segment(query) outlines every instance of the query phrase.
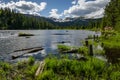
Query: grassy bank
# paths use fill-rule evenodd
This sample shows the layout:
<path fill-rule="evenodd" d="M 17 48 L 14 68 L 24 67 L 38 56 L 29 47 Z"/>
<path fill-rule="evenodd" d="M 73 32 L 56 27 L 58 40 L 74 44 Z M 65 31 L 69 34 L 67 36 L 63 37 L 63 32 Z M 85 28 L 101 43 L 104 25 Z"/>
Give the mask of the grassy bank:
<path fill-rule="evenodd" d="M 89 79 L 94 80 L 108 80 L 106 79 L 113 80 L 119 80 L 120 78 L 120 70 L 119 66 L 120 64 L 108 64 L 105 62 L 93 57 L 86 57 L 87 59 L 86 61 L 82 60 L 79 61 L 75 59 L 70 59 L 63 57 L 65 58 L 59 58 L 59 59 L 53 56 L 52 57 L 46 58 L 45 61 L 45 65 L 42 73 L 37 76 L 35 76 L 36 71 L 38 67 L 38 64 L 35 64 L 34 61 L 35 61 L 33 57 L 29 58 L 29 60 L 24 62 L 20 62 L 15 65 L 9 64 L 10 63 L 0 62 L 0 80 L 78 80 L 82 79 L 87 80 Z"/>

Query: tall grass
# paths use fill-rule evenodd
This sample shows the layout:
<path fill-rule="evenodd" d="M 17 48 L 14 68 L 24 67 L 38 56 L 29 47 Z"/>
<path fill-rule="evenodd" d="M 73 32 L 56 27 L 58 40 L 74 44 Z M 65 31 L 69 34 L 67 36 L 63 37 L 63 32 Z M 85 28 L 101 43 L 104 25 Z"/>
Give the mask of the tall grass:
<path fill-rule="evenodd" d="M 78 48 L 78 53 L 80 53 L 86 55 L 88 54 L 88 47 L 84 46 Z"/>
<path fill-rule="evenodd" d="M 115 33 L 114 35 L 110 36 L 107 35 L 111 35 L 107 33 L 105 34 L 108 36 L 107 39 L 105 37 L 103 33 L 101 40 L 102 40 L 102 42 L 106 45 L 103 47 L 112 48 L 120 48 L 120 33 Z"/>
<path fill-rule="evenodd" d="M 89 58 L 89 60 L 87 61 L 79 61 L 75 60 L 63 59 L 46 59 L 46 63 L 45 70 L 49 70 L 52 69 L 55 74 L 64 75 L 64 76 L 67 75 L 74 75 L 75 78 L 75 76 L 79 77 L 90 78 L 91 76 L 91 79 L 95 77 L 95 76 L 99 76 L 104 70 L 105 66 L 105 62 L 102 61 L 98 59 L 94 58 Z"/>
<path fill-rule="evenodd" d="M 0 80 L 77 80 L 81 79 L 88 80 L 89 79 L 94 80 L 119 80 L 120 78 L 120 65 L 118 64 L 109 64 L 109 65 L 105 62 L 93 57 L 87 57 L 88 60 L 86 61 L 79 61 L 75 59 L 63 58 L 62 57 L 60 58 L 52 57 L 54 58 L 46 58 L 45 61 L 45 66 L 43 72 L 36 77 L 37 76 L 34 76 L 36 71 L 38 67 L 38 64 L 33 64 L 35 63 L 30 64 L 28 63 L 32 61 L 33 62 L 35 61 L 31 58 L 30 57 L 29 61 L 18 63 L 20 64 L 16 64 L 15 66 L 8 63 L 0 62 Z M 20 68 L 16 68 L 21 65 L 22 67 Z"/>

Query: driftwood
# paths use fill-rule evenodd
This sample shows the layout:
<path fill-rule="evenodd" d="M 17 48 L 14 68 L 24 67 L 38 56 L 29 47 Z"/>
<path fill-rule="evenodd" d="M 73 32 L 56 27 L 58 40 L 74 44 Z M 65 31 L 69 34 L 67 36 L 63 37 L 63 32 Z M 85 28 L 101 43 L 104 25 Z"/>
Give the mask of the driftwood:
<path fill-rule="evenodd" d="M 35 74 L 35 76 L 37 76 L 42 73 L 45 65 L 45 62 L 43 61 L 41 61 L 37 70 Z"/>
<path fill-rule="evenodd" d="M 51 35 L 70 35 L 72 34 L 64 33 L 56 33 L 54 34 Z"/>
<path fill-rule="evenodd" d="M 43 48 L 41 47 L 33 47 L 35 48 L 30 48 L 18 50 L 14 51 L 14 54 L 12 55 L 12 59 L 15 59 L 27 53 L 31 53 L 43 50 Z"/>
<path fill-rule="evenodd" d="M 32 53 L 43 50 L 43 48 L 41 47 L 37 47 L 39 48 L 34 48 L 28 51 L 27 53 Z"/>
<path fill-rule="evenodd" d="M 63 51 L 60 52 L 64 53 L 77 53 L 78 51 L 78 49 L 72 49 L 71 50 Z"/>
<path fill-rule="evenodd" d="M 72 43 L 69 41 L 63 41 L 59 42 L 54 42 L 57 43 L 62 43 L 60 44 L 68 43 Z"/>
<path fill-rule="evenodd" d="M 39 48 L 44 49 L 41 47 L 32 47 L 34 48 L 29 48 L 18 50 L 12 51 L 14 52 L 25 51 L 37 48 Z"/>

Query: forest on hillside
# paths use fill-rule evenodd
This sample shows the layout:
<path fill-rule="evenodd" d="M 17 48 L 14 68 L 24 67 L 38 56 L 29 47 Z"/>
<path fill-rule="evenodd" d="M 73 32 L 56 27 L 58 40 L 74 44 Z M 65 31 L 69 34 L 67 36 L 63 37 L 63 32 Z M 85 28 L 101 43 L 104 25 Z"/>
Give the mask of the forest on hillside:
<path fill-rule="evenodd" d="M 31 29 L 29 30 L 36 29 L 82 29 L 89 28 L 100 27 L 101 19 L 86 19 L 86 21 L 83 21 L 79 18 L 71 22 L 72 21 L 68 22 L 55 22 L 48 18 L 38 16 L 23 14 L 17 13 L 12 10 L 11 10 L 7 8 L 3 9 L 0 9 L 0 30 L 5 30 L 9 29 L 11 30 L 26 29 Z"/>
<path fill-rule="evenodd" d="M 16 12 L 9 10 L 11 9 L 5 8 L 7 9 L 0 9 L 0 29 L 4 30 L 5 29 L 49 29 L 47 28 L 52 29 L 54 27 L 53 24 L 50 23 L 41 18 L 36 18 L 32 16 L 28 16 L 18 13 L 14 13 Z"/>

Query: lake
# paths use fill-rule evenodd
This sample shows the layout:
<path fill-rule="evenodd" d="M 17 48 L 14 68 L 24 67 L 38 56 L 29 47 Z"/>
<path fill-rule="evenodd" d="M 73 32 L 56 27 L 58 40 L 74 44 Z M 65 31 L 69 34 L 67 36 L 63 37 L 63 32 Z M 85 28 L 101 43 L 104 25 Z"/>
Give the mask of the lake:
<path fill-rule="evenodd" d="M 86 37 L 87 39 L 88 35 L 93 35 L 96 33 L 92 31 L 82 30 L 1 30 L 0 33 L 0 59 L 3 60 L 8 60 L 12 59 L 10 57 L 12 53 L 16 50 L 26 49 L 27 48 L 38 47 L 42 47 L 45 49 L 39 52 L 41 53 L 28 54 L 21 56 L 21 59 L 23 59 L 23 58 L 31 55 L 35 57 L 37 59 L 44 58 L 46 55 L 51 54 L 58 54 L 57 47 L 58 44 L 63 44 L 71 46 L 82 46 L 82 42 Z M 24 33 L 28 33 L 33 34 L 36 36 L 32 36 L 28 38 L 24 37 L 18 37 L 18 35 L 20 32 Z"/>

